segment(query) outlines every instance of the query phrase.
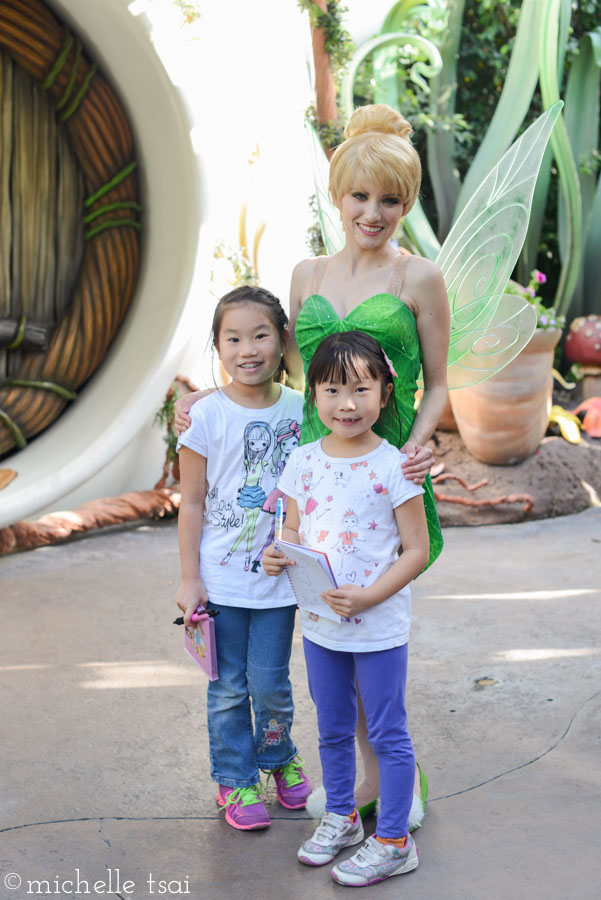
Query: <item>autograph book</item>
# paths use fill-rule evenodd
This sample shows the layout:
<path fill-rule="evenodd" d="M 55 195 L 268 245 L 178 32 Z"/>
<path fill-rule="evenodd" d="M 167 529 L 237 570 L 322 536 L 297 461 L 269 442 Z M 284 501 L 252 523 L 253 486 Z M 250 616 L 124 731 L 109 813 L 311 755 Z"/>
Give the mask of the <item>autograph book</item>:
<path fill-rule="evenodd" d="M 299 607 L 310 612 L 339 623 L 342 619 L 321 598 L 321 593 L 332 588 L 338 586 L 326 553 L 277 539 L 276 544 L 296 565 L 286 567 L 286 572 Z"/>

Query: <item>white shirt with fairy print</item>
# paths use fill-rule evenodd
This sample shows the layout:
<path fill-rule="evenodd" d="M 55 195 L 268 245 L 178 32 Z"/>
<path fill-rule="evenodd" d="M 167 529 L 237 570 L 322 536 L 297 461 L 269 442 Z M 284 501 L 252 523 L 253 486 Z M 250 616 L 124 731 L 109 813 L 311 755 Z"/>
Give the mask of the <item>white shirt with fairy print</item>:
<path fill-rule="evenodd" d="M 282 385 L 279 401 L 269 408 L 253 409 L 238 405 L 219 389 L 193 405 L 190 411 L 192 425 L 179 437 L 177 449 L 186 446 L 207 459 L 207 490 L 200 550 L 200 574 L 211 601 L 218 604 L 250 608 L 271 608 L 292 605 L 295 601 L 287 578 L 276 579 L 266 575 L 260 564 L 263 551 L 273 540 L 276 500 L 281 494 L 276 486 L 289 456 L 299 443 L 303 401 L 302 394 Z"/>
<path fill-rule="evenodd" d="M 298 448 L 291 455 L 279 483 L 282 492 L 297 501 L 300 519 L 299 535 L 301 544 L 326 553 L 339 585 L 350 584 L 367 587 L 388 570 L 398 557 L 400 538 L 393 510 L 408 499 L 423 493 L 423 489 L 404 477 L 401 464 L 407 457 L 385 440 L 373 451 L 359 458 L 343 458 L 327 456 L 319 440 Z M 382 650 L 405 644 L 408 640 L 410 627 L 410 589 L 405 587 L 387 600 L 351 619 L 343 619 L 338 623 L 301 609 L 302 634 L 308 639 L 329 649 L 353 652 Z"/>

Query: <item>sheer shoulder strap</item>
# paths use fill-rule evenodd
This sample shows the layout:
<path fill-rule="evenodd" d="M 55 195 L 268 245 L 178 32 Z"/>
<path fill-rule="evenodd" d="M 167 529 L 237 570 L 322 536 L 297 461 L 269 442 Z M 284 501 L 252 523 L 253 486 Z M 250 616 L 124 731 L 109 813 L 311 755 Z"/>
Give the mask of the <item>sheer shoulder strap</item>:
<path fill-rule="evenodd" d="M 320 256 L 316 258 L 313 270 L 313 286 L 312 293 L 317 295 L 329 260 L 329 256 Z"/>
<path fill-rule="evenodd" d="M 399 254 L 398 258 L 393 265 L 388 293 L 390 293 L 398 298 L 399 298 L 402 290 L 408 266 L 411 256 L 403 254 Z"/>

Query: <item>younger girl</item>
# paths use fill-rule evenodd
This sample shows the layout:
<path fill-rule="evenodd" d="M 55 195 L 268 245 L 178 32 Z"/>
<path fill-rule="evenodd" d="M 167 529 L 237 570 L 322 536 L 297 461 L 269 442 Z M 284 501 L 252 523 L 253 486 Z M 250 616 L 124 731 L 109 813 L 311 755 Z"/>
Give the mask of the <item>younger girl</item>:
<path fill-rule="evenodd" d="M 409 583 L 426 565 L 430 551 L 422 488 L 405 479 L 401 466 L 405 456 L 372 430 L 393 391 L 395 371 L 376 339 L 361 332 L 350 331 L 331 335 L 318 346 L 308 370 L 309 400 L 329 434 L 293 452 L 278 486 L 289 497 L 283 539 L 327 553 L 339 587 L 321 595 L 339 618 L 337 622 L 303 609 L 301 619 L 310 692 L 317 708 L 320 753 L 326 797 L 326 813 L 313 835 L 297 852 L 302 863 L 318 866 L 330 863 L 342 848 L 363 842 L 363 828 L 354 803 L 355 759 L 354 737 L 357 718 L 357 682 L 365 710 L 369 740 L 379 762 L 381 808 L 376 832 L 353 857 L 333 867 L 332 875 L 341 885 L 365 886 L 417 868 L 418 858 L 414 842 L 407 829 L 412 796 L 415 761 L 404 710 L 410 611 Z M 314 497 L 322 512 L 318 523 L 305 514 L 302 472 L 308 464 L 313 469 Z M 278 575 L 290 561 L 273 545 L 264 553 L 263 564 L 267 574 Z"/>
<path fill-rule="evenodd" d="M 279 802 L 290 809 L 302 808 L 311 789 L 290 734 L 293 716 L 289 663 L 296 606 L 285 579 L 275 587 L 263 573 L 253 574 L 249 571 L 250 558 L 265 545 L 273 517 L 262 509 L 268 494 L 274 489 L 278 470 L 272 459 L 281 423 L 300 422 L 302 411 L 302 395 L 274 381 L 288 336 L 286 315 L 276 297 L 262 288 L 240 287 L 223 297 L 216 306 L 212 327 L 213 343 L 232 382 L 194 406 L 191 426 L 179 439 L 182 498 L 178 524 L 182 580 L 176 599 L 187 625 L 198 604 L 218 610 L 215 626 L 219 680 L 209 683 L 207 705 L 212 779 L 219 783 L 217 800 L 225 809 L 225 820 L 235 828 L 247 830 L 265 828 L 271 821 L 261 799 L 259 768 L 273 773 Z M 254 713 L 254 729 L 251 717 L 250 697 Z"/>

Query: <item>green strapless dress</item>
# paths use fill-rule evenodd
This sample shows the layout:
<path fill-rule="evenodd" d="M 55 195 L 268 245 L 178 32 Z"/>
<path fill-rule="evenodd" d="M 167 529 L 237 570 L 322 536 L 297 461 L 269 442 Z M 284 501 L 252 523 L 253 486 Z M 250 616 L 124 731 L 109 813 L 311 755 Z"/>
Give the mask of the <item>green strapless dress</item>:
<path fill-rule="evenodd" d="M 394 446 L 401 447 L 408 438 L 415 417 L 414 400 L 421 367 L 421 352 L 416 320 L 409 308 L 393 294 L 381 293 L 368 298 L 357 306 L 341 320 L 327 299 L 319 294 L 310 295 L 302 306 L 295 325 L 295 337 L 303 362 L 305 377 L 311 360 L 317 347 L 323 339 L 333 333 L 356 330 L 369 334 L 377 340 L 391 360 L 398 376 L 394 381 L 394 398 L 398 415 L 390 402 L 374 427 L 374 431 Z M 443 540 L 435 504 L 431 481 L 428 475 L 424 488 L 424 500 L 430 539 L 429 566 L 442 551 Z M 315 408 L 308 408 L 306 390 L 300 444 L 306 444 L 326 435 L 328 431 L 319 419 Z"/>

